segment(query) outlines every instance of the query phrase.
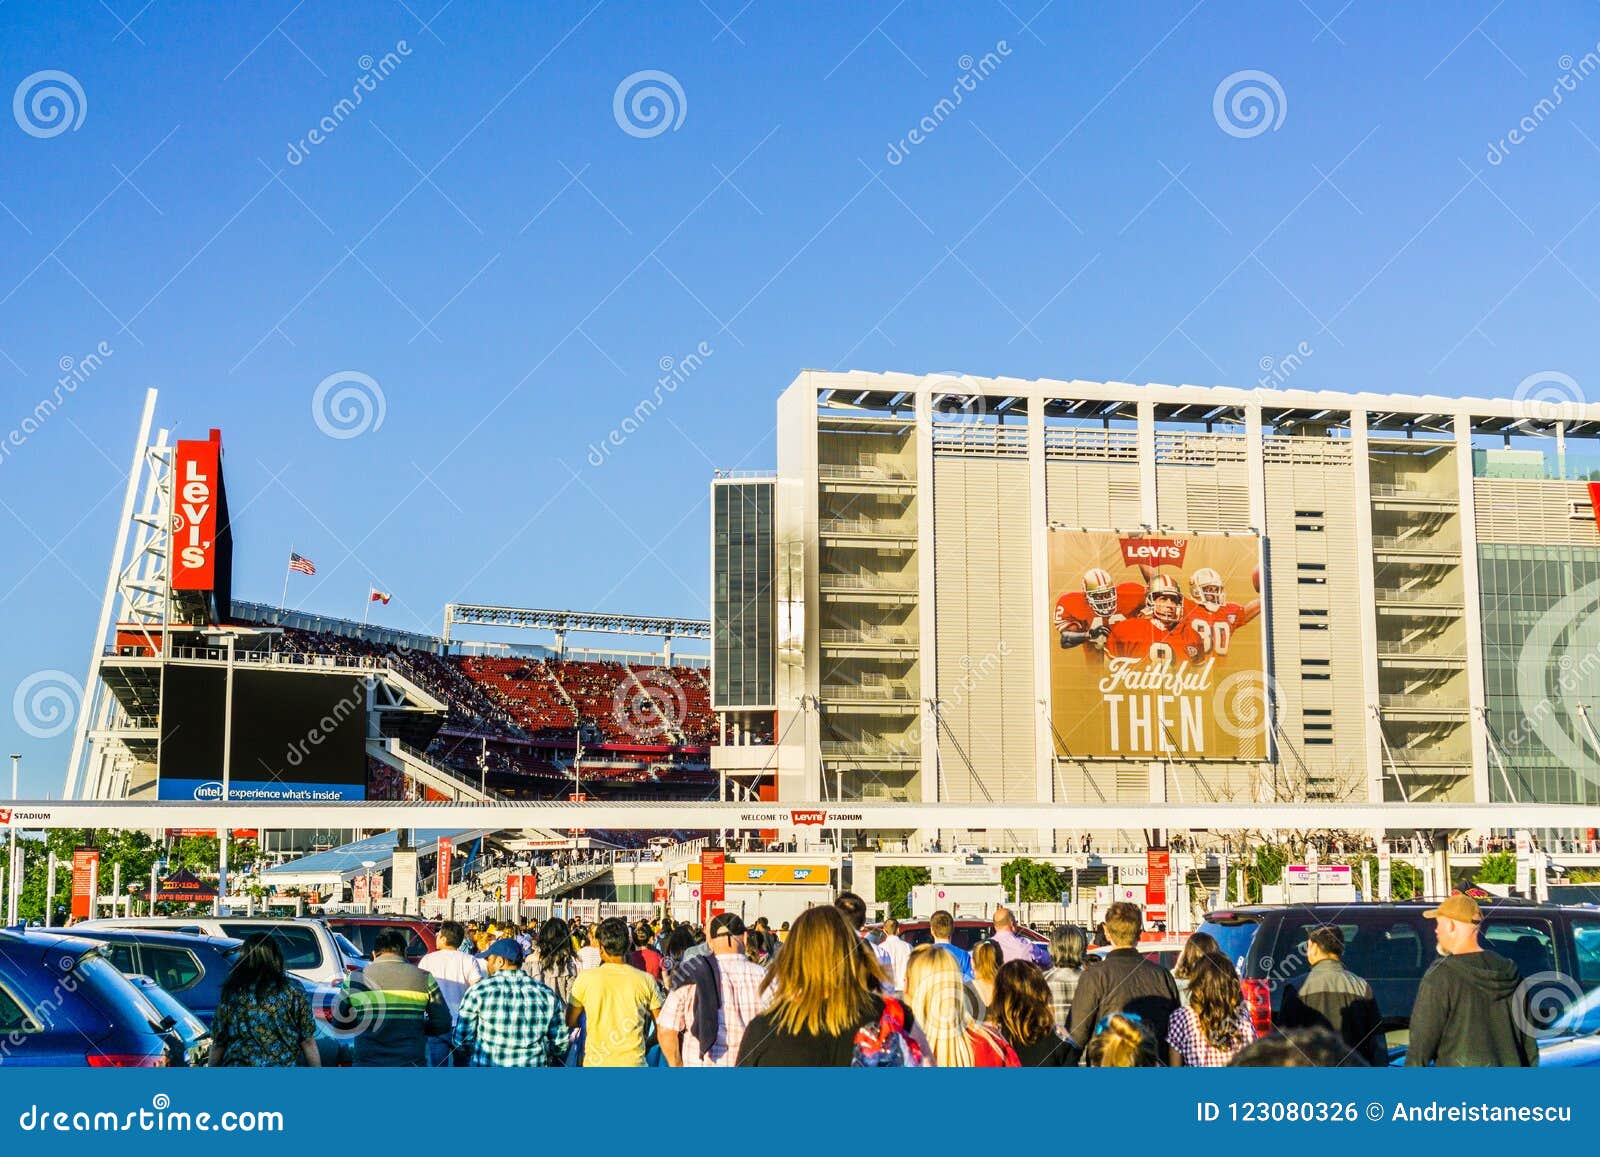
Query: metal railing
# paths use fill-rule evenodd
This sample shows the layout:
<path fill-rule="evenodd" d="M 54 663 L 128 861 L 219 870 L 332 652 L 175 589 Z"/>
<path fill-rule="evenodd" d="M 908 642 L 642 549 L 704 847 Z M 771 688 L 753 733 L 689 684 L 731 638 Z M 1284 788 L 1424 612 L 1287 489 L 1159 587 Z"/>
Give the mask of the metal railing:
<path fill-rule="evenodd" d="M 908 474 L 896 466 L 867 465 L 820 464 L 818 468 L 818 476 L 822 479 L 899 482 L 910 482 L 915 480 Z"/>
<path fill-rule="evenodd" d="M 857 516 L 848 518 L 842 517 L 819 520 L 819 532 L 823 534 L 872 536 L 888 538 L 916 538 L 917 532 L 916 524 L 900 521 Z"/>
<path fill-rule="evenodd" d="M 820 633 L 820 640 L 823 645 L 846 645 L 851 644 L 874 645 L 891 645 L 906 646 L 913 645 L 913 640 L 909 631 L 871 626 L 858 628 L 825 628 Z"/>
<path fill-rule="evenodd" d="M 1462 552 L 1460 539 L 1449 536 L 1434 537 L 1419 535 L 1411 536 L 1389 535 L 1374 535 L 1372 541 L 1373 549 L 1392 552 L 1425 553 L 1458 555 Z"/>
<path fill-rule="evenodd" d="M 876 590 L 909 593 L 915 593 L 916 588 L 914 581 L 898 575 L 871 574 L 867 573 L 849 574 L 834 572 L 823 572 L 819 577 L 820 584 L 824 589 L 847 590 Z"/>

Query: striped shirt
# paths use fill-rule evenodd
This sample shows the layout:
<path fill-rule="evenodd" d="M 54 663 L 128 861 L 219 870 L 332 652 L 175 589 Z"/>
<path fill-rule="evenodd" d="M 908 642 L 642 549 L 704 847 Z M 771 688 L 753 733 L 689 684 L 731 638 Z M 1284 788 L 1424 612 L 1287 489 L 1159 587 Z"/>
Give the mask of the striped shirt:
<path fill-rule="evenodd" d="M 450 1030 L 450 1010 L 435 979 L 427 972 L 397 957 L 381 956 L 360 973 L 350 977 L 340 993 L 334 1012 L 334 1024 L 339 1028 L 356 1030 L 353 1062 L 358 1066 L 420 1066 L 426 1063 L 426 1037 L 442 1036 Z"/>
<path fill-rule="evenodd" d="M 463 994 L 451 1042 L 458 1065 L 468 1067 L 536 1067 L 560 1065 L 564 1061 L 570 1035 L 565 1023 L 565 1008 L 553 991 L 518 969 L 501 969 L 466 990 Z"/>

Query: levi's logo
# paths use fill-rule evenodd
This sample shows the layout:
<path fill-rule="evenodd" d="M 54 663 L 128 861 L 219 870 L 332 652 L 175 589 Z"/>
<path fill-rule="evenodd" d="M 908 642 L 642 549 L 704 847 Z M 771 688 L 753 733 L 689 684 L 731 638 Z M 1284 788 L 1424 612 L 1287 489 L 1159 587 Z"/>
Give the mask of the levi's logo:
<path fill-rule="evenodd" d="M 1150 566 L 1168 565 L 1182 567 L 1186 552 L 1187 540 L 1152 538 L 1123 538 L 1120 542 L 1124 563 L 1130 566 L 1142 564 Z"/>
<path fill-rule="evenodd" d="M 820 826 L 824 824 L 826 819 L 826 812 L 822 810 L 791 810 L 791 824 L 796 825 L 813 825 Z"/>

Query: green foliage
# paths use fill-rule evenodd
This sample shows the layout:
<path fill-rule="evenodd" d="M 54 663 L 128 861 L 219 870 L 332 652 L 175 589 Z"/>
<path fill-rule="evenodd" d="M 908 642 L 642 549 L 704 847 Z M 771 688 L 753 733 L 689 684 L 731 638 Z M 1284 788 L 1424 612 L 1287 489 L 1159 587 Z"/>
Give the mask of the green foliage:
<path fill-rule="evenodd" d="M 1566 879 L 1575 884 L 1583 884 L 1600 883 L 1600 869 L 1594 868 L 1573 868 L 1568 871 Z"/>
<path fill-rule="evenodd" d="M 903 920 L 910 917 L 909 895 L 913 888 L 931 882 L 931 872 L 927 867 L 902 865 L 877 866 L 875 877 L 875 901 L 890 903 L 892 915 Z"/>
<path fill-rule="evenodd" d="M 1002 866 L 1001 879 L 1007 897 L 1014 898 L 1018 895 L 1018 886 L 1020 880 L 1020 900 L 1025 903 L 1059 903 L 1062 894 L 1070 890 L 1070 877 L 1050 864 L 1023 857 L 1012 860 Z"/>
<path fill-rule="evenodd" d="M 119 865 L 125 895 L 128 884 L 148 885 L 152 866 L 165 855 L 170 873 L 184 867 L 198 876 L 216 878 L 219 850 L 216 838 L 176 838 L 164 854 L 162 841 L 143 832 L 118 830 L 52 829 L 41 839 L 23 840 L 24 858 L 23 888 L 19 908 L 23 920 L 42 921 L 46 909 L 49 853 L 54 852 L 57 861 L 56 888 L 49 900 L 55 915 L 54 923 L 61 924 L 70 910 L 72 853 L 76 848 L 94 846 L 100 850 L 99 886 L 102 896 L 110 895 Z M 233 840 L 230 849 L 230 864 L 235 870 L 253 862 L 259 855 L 254 841 Z"/>
<path fill-rule="evenodd" d="M 1513 852 L 1502 852 L 1485 854 L 1478 869 L 1474 875 L 1476 882 L 1483 884 L 1515 884 L 1517 877 L 1517 866 L 1516 857 Z"/>

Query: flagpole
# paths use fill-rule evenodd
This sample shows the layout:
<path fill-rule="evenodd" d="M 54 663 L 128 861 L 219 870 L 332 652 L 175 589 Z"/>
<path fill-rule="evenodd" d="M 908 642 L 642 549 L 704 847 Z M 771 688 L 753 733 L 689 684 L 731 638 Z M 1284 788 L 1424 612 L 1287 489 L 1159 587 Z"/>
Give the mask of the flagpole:
<path fill-rule="evenodd" d="M 282 593 L 280 597 L 280 607 L 286 609 L 287 588 L 291 572 L 293 555 L 292 543 L 289 558 L 286 562 L 286 567 Z"/>
<path fill-rule="evenodd" d="M 363 626 L 367 625 L 368 619 L 370 612 L 370 607 L 374 597 L 369 589 L 369 595 L 365 604 L 362 622 Z"/>

